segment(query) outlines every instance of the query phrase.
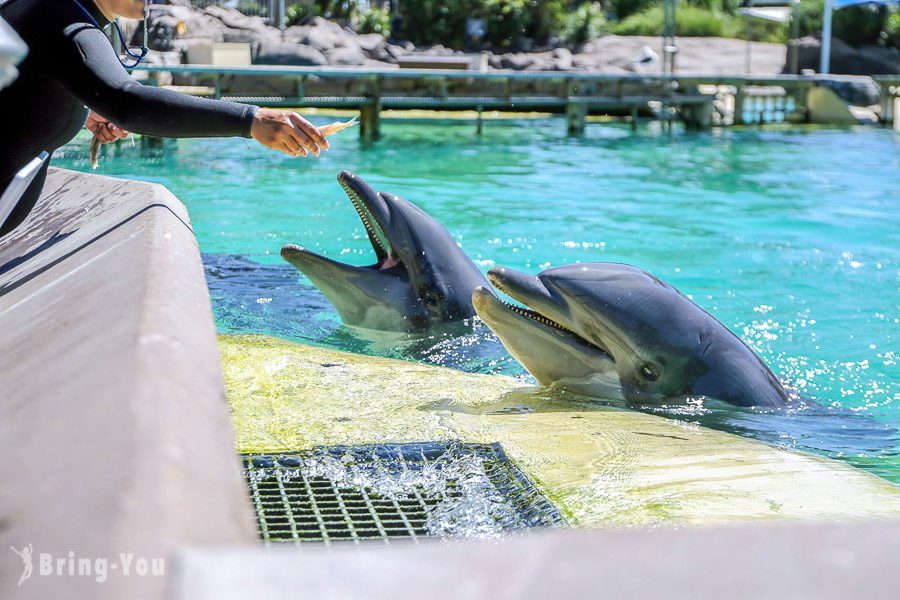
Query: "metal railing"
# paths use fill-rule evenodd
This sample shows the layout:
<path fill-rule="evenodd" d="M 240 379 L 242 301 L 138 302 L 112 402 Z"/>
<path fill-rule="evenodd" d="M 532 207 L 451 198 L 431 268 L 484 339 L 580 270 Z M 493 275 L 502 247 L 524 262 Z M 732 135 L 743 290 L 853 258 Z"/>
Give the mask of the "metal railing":
<path fill-rule="evenodd" d="M 293 6 L 301 6 L 311 12 L 314 5 L 314 0 L 191 0 L 192 5 L 199 8 L 204 8 L 212 6 L 235 9 L 244 14 L 252 16 L 259 16 L 265 18 L 273 25 L 286 24 L 289 11 Z"/>

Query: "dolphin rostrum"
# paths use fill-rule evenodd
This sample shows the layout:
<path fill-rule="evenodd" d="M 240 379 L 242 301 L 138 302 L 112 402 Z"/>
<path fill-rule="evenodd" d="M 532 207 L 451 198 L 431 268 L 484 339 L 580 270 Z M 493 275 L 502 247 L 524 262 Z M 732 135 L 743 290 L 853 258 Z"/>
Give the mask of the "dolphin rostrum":
<path fill-rule="evenodd" d="M 500 301 L 487 287 L 475 288 L 473 302 L 480 318 L 494 331 L 506 347 L 542 385 L 563 387 L 587 395 L 623 399 L 633 403 L 650 404 L 703 396 L 742 406 L 781 407 L 791 398 L 771 370 L 730 330 L 667 283 L 636 267 L 615 263 L 584 263 L 551 268 L 534 276 L 499 267 L 492 268 L 487 275 L 496 288 L 528 307 L 524 308 Z"/>
<path fill-rule="evenodd" d="M 471 298 L 475 287 L 488 285 L 487 280 L 446 229 L 417 206 L 393 194 L 377 192 L 352 172 L 342 171 L 337 179 L 360 217 L 376 255 L 376 264 L 369 266 L 354 266 L 330 259 L 293 244 L 284 245 L 281 256 L 303 273 L 329 300 L 347 325 L 382 331 L 423 332 L 438 324 L 461 321 L 475 316 Z"/>

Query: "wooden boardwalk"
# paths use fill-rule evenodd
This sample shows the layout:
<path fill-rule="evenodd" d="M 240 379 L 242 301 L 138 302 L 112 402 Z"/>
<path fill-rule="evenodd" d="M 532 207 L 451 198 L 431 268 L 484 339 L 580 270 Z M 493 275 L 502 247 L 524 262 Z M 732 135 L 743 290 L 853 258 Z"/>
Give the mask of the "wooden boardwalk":
<path fill-rule="evenodd" d="M 220 98 L 269 106 L 353 109 L 361 111 L 360 137 L 369 142 L 379 137 L 381 111 L 386 109 L 475 110 L 480 116 L 483 111 L 565 113 L 569 133 L 582 132 L 588 115 L 623 116 L 635 124 L 640 116 L 670 122 L 681 119 L 689 128 L 704 128 L 714 124 L 781 121 L 808 121 L 807 93 L 827 80 L 840 81 L 855 78 L 784 75 L 771 77 L 666 76 L 618 75 L 577 72 L 478 71 L 438 69 L 375 69 L 331 67 L 173 65 L 140 67 L 155 84 L 170 76 L 175 83 L 192 87 L 193 92 Z M 762 98 L 758 105 L 751 101 L 755 95 Z M 777 104 L 768 98 L 782 98 Z"/>

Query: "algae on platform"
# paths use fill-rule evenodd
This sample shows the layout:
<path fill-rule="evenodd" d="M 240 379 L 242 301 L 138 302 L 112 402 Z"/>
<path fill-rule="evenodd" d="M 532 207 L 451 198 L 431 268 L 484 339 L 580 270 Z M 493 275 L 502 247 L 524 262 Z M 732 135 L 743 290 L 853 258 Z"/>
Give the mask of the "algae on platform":
<path fill-rule="evenodd" d="M 770 447 L 764 443 L 670 419 L 597 405 L 572 405 L 527 388 L 509 377 L 469 374 L 435 366 L 353 354 L 297 344 L 264 336 L 221 336 L 220 345 L 227 392 L 237 432 L 237 448 L 242 452 L 294 451 L 320 445 L 459 439 L 468 442 L 499 443 L 575 524 L 601 526 L 738 522 L 766 519 L 850 519 L 900 515 L 900 487 L 837 461 Z"/>

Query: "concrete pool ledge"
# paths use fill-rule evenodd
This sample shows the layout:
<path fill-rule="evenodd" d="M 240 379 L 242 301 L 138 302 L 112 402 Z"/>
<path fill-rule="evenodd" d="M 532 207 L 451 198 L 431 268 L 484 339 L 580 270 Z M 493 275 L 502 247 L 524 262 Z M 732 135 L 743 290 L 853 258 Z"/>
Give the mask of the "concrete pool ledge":
<path fill-rule="evenodd" d="M 696 529 L 636 529 L 583 532 L 543 532 L 506 539 L 424 544 L 370 544 L 365 547 L 315 548 L 272 547 L 267 549 L 187 550 L 177 558 L 174 591 L 176 600 L 221 600 L 313 598 L 317 600 L 377 599 L 392 600 L 506 600 L 571 598 L 576 599 L 781 599 L 802 600 L 895 598 L 900 579 L 895 560 L 900 548 L 900 523 L 865 523 L 854 526 L 828 524 L 732 526 Z"/>
<path fill-rule="evenodd" d="M 28 220 L 0 242 L 0 492 L 0 598 L 82 597 L 87 598 L 158 598 L 164 594 L 165 577 L 121 577 L 113 569 L 102 586 L 91 576 L 44 576 L 39 555 L 118 560 L 119 553 L 131 553 L 134 559 L 168 558 L 181 545 L 253 543 L 256 533 L 233 447 L 233 431 L 226 406 L 210 305 L 198 247 L 184 206 L 162 186 L 51 169 L 42 199 Z M 17 587 L 24 563 L 9 547 L 20 549 L 32 544 L 34 575 Z"/>

